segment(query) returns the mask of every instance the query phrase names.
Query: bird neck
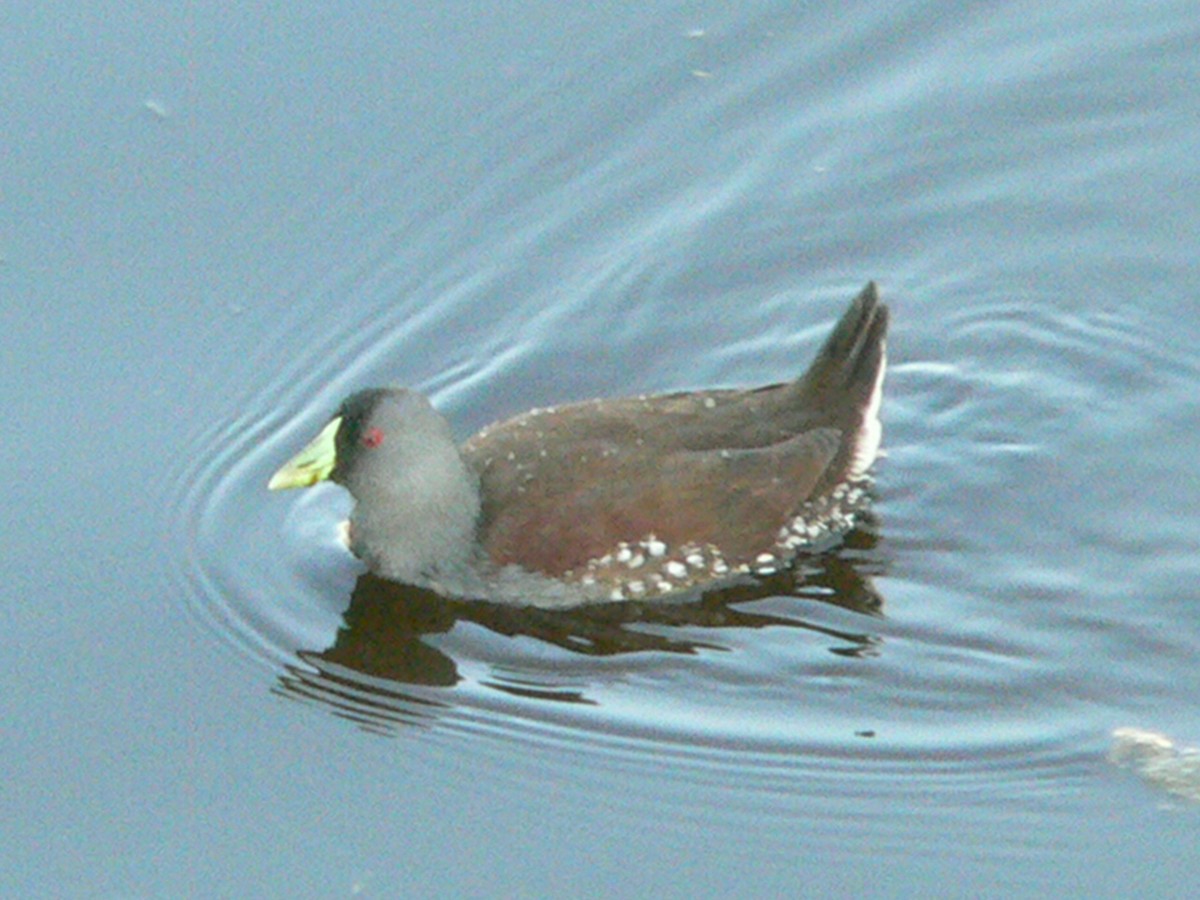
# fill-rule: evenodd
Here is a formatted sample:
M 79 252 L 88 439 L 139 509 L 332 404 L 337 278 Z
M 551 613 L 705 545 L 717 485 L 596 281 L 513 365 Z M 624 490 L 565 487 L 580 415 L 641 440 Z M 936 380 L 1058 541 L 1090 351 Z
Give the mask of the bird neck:
M 456 453 L 424 458 L 419 464 L 407 466 L 387 480 L 374 480 L 361 491 L 352 491 L 357 503 L 351 516 L 351 550 L 373 569 L 386 577 L 411 584 L 428 585 L 447 575 L 472 570 L 477 564 L 481 551 L 477 538 L 477 527 L 481 505 L 477 479 Z

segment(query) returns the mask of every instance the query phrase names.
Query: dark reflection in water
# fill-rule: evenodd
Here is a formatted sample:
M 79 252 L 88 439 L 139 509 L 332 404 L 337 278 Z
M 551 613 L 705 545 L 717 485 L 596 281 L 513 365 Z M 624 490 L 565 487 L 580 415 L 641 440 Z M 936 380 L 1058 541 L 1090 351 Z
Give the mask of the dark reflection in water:
M 830 638 L 829 652 L 847 657 L 876 655 L 881 640 L 870 632 L 840 630 L 785 613 L 743 608 L 757 601 L 788 596 L 829 604 L 869 616 L 882 616 L 883 600 L 872 583 L 872 576 L 881 574 L 874 523 L 869 519 L 835 550 L 800 561 L 791 571 L 706 594 L 688 603 L 622 602 L 561 611 L 449 600 L 423 589 L 387 581 L 366 572 L 358 578 L 334 642 L 329 648 L 297 650 L 299 662 L 287 665 L 274 690 L 284 697 L 322 704 L 369 729 L 387 731 L 396 723 L 421 724 L 454 704 L 450 694 L 431 696 L 421 689 L 452 688 L 462 680 L 457 661 L 446 650 L 428 641 L 430 636 L 446 634 L 461 623 L 472 623 L 504 637 L 528 637 L 589 658 L 653 652 L 681 654 L 732 649 L 719 638 L 723 629 L 795 628 Z M 515 697 L 564 704 L 596 704 L 576 686 L 559 688 L 543 682 L 526 682 L 506 674 L 506 681 L 485 680 L 485 686 Z M 703 638 L 695 636 L 696 628 L 708 632 Z

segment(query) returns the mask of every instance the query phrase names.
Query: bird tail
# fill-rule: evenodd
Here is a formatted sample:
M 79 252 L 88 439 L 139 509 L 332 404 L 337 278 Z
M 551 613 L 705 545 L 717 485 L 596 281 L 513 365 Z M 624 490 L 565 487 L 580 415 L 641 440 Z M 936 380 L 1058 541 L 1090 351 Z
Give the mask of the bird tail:
M 879 413 L 886 362 L 886 340 L 888 325 L 888 308 L 880 302 L 877 285 L 870 281 L 852 303 L 827 339 L 807 372 L 790 387 L 792 407 L 813 412 L 809 427 L 831 427 L 839 429 L 845 437 L 842 450 L 833 462 L 831 474 L 837 473 L 838 481 L 862 477 L 876 458 L 881 438 Z

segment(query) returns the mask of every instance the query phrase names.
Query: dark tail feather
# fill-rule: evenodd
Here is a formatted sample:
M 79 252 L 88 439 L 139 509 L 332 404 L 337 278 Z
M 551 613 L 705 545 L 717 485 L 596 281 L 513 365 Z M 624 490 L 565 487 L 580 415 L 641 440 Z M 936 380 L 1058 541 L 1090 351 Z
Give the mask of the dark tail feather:
M 859 294 L 830 334 L 806 373 L 793 384 L 793 402 L 801 408 L 815 412 L 820 424 L 844 429 L 858 417 L 871 400 L 880 369 L 884 364 L 888 314 L 887 306 L 880 303 L 876 283 L 870 282 Z
M 831 474 L 836 473 L 839 480 L 861 476 L 874 460 L 880 437 L 878 414 L 883 375 L 886 364 L 887 307 L 880 302 L 876 284 L 870 281 L 860 293 L 829 336 L 808 371 L 792 385 L 790 403 L 806 411 L 810 427 L 830 427 L 842 430 L 847 443 L 833 464 Z

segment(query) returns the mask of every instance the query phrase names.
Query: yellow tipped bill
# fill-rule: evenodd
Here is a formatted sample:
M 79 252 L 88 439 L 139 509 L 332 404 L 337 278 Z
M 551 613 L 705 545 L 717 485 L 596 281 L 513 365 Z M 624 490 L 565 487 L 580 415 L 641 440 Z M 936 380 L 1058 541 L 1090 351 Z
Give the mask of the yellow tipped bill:
M 311 486 L 328 478 L 336 464 L 336 435 L 343 419 L 339 416 L 332 419 L 315 438 L 273 475 L 268 484 L 268 490 L 278 490 Z

